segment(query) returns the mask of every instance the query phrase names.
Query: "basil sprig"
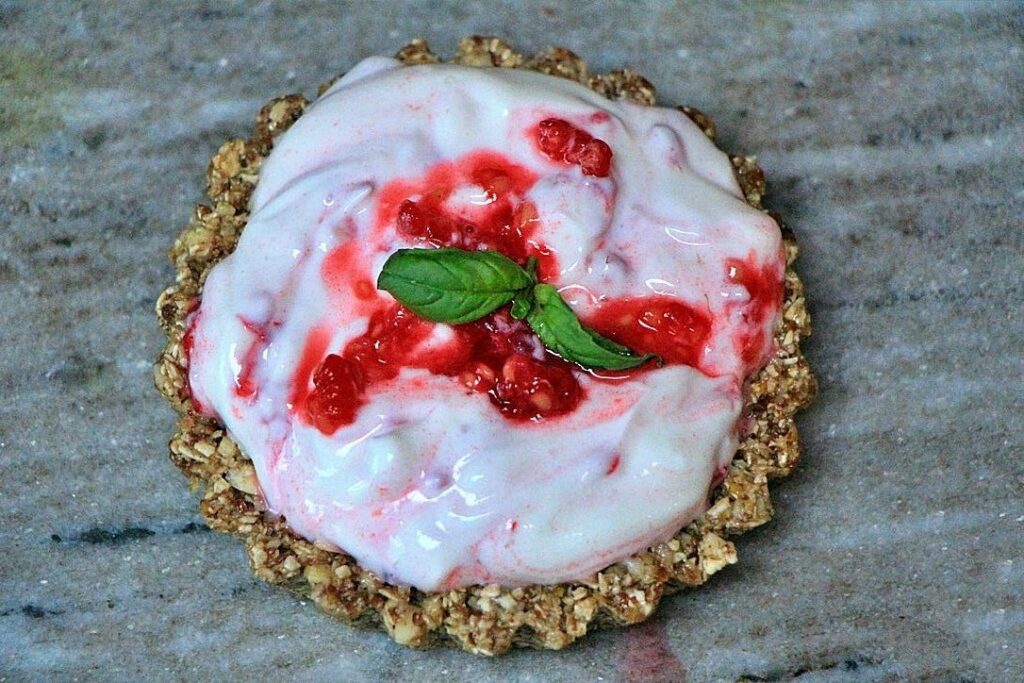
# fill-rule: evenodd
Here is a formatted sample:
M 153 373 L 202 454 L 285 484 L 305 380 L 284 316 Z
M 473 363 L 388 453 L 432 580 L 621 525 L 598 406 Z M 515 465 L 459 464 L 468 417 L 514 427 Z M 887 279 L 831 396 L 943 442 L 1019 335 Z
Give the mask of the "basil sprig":
M 554 286 L 537 282 L 535 261 L 531 260 L 525 269 L 498 252 L 445 249 L 403 249 L 392 254 L 386 262 L 377 282 L 378 288 L 389 293 L 405 306 L 424 319 L 451 324 L 471 323 L 512 302 L 512 317 L 525 320 L 549 350 L 567 360 L 591 369 L 626 370 L 660 358 L 652 354 L 639 355 L 585 327 Z

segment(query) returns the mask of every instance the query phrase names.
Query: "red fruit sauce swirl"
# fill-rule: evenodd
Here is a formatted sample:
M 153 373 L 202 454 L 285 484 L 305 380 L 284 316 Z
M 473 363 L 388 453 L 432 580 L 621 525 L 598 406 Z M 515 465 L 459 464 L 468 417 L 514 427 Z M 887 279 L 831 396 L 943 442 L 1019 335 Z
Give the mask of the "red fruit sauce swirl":
M 423 368 L 436 375 L 449 376 L 469 392 L 484 393 L 503 416 L 515 420 L 534 420 L 566 414 L 576 407 L 585 395 L 573 370 L 578 367 L 546 351 L 538 358 L 542 346 L 525 323 L 512 319 L 505 308 L 473 323 L 453 326 L 453 339 L 426 352 L 416 350 L 434 328 L 431 324 L 375 293 L 376 305 L 366 333 L 350 341 L 340 354 L 329 354 L 312 375 L 313 388 L 306 397 L 296 396 L 292 408 L 326 435 L 351 422 L 373 386 L 396 378 L 403 367 Z M 414 246 L 496 250 L 524 266 L 531 255 L 538 259 L 541 278 L 559 273 L 555 255 L 533 237 L 539 224 L 536 209 L 525 197 L 538 176 L 495 152 L 479 150 L 454 162 L 443 162 L 431 168 L 420 181 L 396 180 L 381 188 L 376 217 L 377 231 L 392 230 Z M 481 190 L 475 207 L 453 209 L 449 201 L 456 192 L 467 187 Z M 365 279 L 353 283 L 353 294 L 366 301 Z M 351 265 L 347 255 L 335 259 L 334 271 Z M 297 374 L 296 387 L 308 387 L 308 380 Z M 325 278 L 334 284 L 342 278 L 325 271 Z
M 765 324 L 776 315 L 781 306 L 784 294 L 782 266 L 782 259 L 776 264 L 759 265 L 753 254 L 744 259 L 727 259 L 726 264 L 726 276 L 729 282 L 743 286 L 748 293 L 749 301 L 743 306 L 742 315 L 746 324 L 741 328 L 736 341 L 744 365 L 749 371 L 758 367 L 763 360 L 764 349 L 769 342 Z
M 422 368 L 435 375 L 448 376 L 467 391 L 485 394 L 502 416 L 515 421 L 535 421 L 571 413 L 586 396 L 577 376 L 584 370 L 547 351 L 525 323 L 511 319 L 507 307 L 477 321 L 452 327 L 454 334 L 443 346 L 418 351 L 435 326 L 380 295 L 366 276 L 358 274 L 356 251 L 344 244 L 328 254 L 323 271 L 324 282 L 335 292 L 344 288 L 369 316 L 368 331 L 349 341 L 340 353 L 325 354 L 331 331 L 323 325 L 312 331 L 292 379 L 291 410 L 302 420 L 328 435 L 353 422 L 374 386 L 396 379 L 403 368 Z M 530 256 L 538 257 L 540 280 L 552 280 L 559 274 L 556 256 L 535 237 L 540 219 L 527 194 L 539 177 L 495 151 L 482 150 L 432 167 L 420 180 L 395 179 L 380 189 L 374 224 L 379 235 L 392 230 L 413 246 L 495 250 L 523 265 Z M 701 367 L 701 355 L 711 336 L 712 316 L 668 295 L 607 300 L 586 322 L 597 331 L 641 353 L 657 353 L 669 364 L 689 365 L 710 374 L 709 369 Z M 606 143 L 561 119 L 545 119 L 534 129 L 538 151 L 555 161 L 579 166 L 584 175 L 607 177 L 613 153 Z M 781 300 L 779 277 L 751 261 L 729 260 L 727 277 L 751 292 L 745 312 L 753 330 L 738 340 L 745 364 L 759 363 L 765 342 L 762 323 L 776 311 Z M 253 397 L 252 366 L 260 355 L 251 349 L 243 359 L 236 385 L 238 396 Z M 479 191 L 472 207 L 451 206 L 454 193 L 476 187 Z M 258 337 L 252 349 L 265 347 L 266 334 L 245 324 Z M 184 340 L 191 347 L 191 333 Z

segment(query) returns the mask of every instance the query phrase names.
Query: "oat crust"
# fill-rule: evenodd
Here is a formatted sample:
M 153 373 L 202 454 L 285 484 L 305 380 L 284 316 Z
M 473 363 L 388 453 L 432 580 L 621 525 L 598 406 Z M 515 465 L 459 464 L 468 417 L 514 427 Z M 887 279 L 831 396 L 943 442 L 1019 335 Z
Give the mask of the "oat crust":
M 323 548 L 292 533 L 282 520 L 267 515 L 259 495 L 254 466 L 220 424 L 194 412 L 187 388 L 187 361 L 181 345 L 188 315 L 198 307 L 205 278 L 212 267 L 232 252 L 247 221 L 248 204 L 261 167 L 276 138 L 298 119 L 310 102 L 300 94 L 270 100 L 259 112 L 253 138 L 226 141 L 209 163 L 206 191 L 211 203 L 197 205 L 188 225 L 169 250 L 177 280 L 159 296 L 156 312 L 169 341 L 155 364 L 155 385 L 181 415 L 169 446 L 172 460 L 203 495 L 200 508 L 212 528 L 244 540 L 255 575 L 269 583 L 282 585 L 312 599 L 321 610 L 353 625 L 383 628 L 396 642 L 414 647 L 448 644 L 481 655 L 497 655 L 517 646 L 561 649 L 595 627 L 640 623 L 652 614 L 664 595 L 703 583 L 713 574 L 738 560 L 732 537 L 768 522 L 773 513 L 767 482 L 792 473 L 800 454 L 794 414 L 813 400 L 817 384 L 799 345 L 811 333 L 802 284 L 793 267 L 798 251 L 793 234 L 783 226 L 786 258 L 784 312 L 774 332 L 778 351 L 749 384 L 746 408 L 750 426 L 722 484 L 713 491 L 709 510 L 670 539 L 579 582 L 509 589 L 496 585 L 473 586 L 446 592 L 427 592 L 386 583 L 345 554 Z M 581 57 L 560 47 L 526 58 L 499 38 L 475 36 L 461 40 L 451 62 L 463 65 L 529 69 L 577 81 L 607 97 L 654 105 L 655 88 L 639 74 L 626 70 L 591 75 Z M 735 154 L 731 160 L 748 203 L 761 211 L 766 181 L 754 158 Z M 442 60 L 417 38 L 395 55 L 406 64 L 436 63 Z M 714 123 L 698 110 L 678 107 L 714 140 Z

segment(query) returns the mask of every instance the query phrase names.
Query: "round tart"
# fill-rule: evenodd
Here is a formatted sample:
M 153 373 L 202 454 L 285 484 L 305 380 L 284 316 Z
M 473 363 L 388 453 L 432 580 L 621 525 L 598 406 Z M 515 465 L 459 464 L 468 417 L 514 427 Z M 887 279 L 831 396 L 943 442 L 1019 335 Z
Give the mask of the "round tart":
M 381 625 L 399 643 L 420 647 L 447 641 L 478 654 L 500 654 L 515 644 L 560 649 L 596 625 L 643 621 L 667 592 L 699 584 L 737 558 L 730 537 L 766 522 L 772 516 L 767 480 L 790 473 L 800 455 L 793 414 L 813 398 L 816 383 L 798 346 L 809 330 L 792 235 L 761 209 L 765 178 L 751 157 L 726 156 L 713 147 L 714 125 L 696 109 L 654 107 L 654 87 L 629 70 L 590 76 L 582 59 L 560 48 L 526 60 L 498 38 L 463 40 L 451 64 L 444 64 L 419 40 L 389 59 L 371 57 L 325 88 L 316 103 L 292 94 L 262 108 L 253 139 L 226 142 L 210 163 L 207 191 L 213 206 L 201 205 L 171 251 L 178 281 L 162 294 L 156 308 L 169 342 L 156 366 L 156 386 L 183 415 L 170 445 L 172 459 L 204 492 L 201 508 L 213 528 L 244 539 L 257 577 L 309 595 L 322 610 L 350 622 Z

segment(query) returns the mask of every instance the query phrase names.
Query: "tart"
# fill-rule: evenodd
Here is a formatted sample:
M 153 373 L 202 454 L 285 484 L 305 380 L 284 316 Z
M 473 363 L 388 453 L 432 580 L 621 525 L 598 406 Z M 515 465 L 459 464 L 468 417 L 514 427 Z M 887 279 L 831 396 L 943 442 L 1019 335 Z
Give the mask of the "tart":
M 325 612 L 351 623 L 381 626 L 401 644 L 419 647 L 448 642 L 478 654 L 499 654 L 516 645 L 561 649 L 596 625 L 638 623 L 651 614 L 664 594 L 700 583 L 737 559 L 731 537 L 767 522 L 772 514 L 767 481 L 790 473 L 800 454 L 793 414 L 812 400 L 816 383 L 798 345 L 810 332 L 792 234 L 761 209 L 765 178 L 752 158 L 719 153 L 711 121 L 695 109 L 654 107 L 654 87 L 632 71 L 590 75 L 580 57 L 557 48 L 527 60 L 496 37 L 463 40 L 450 64 L 442 64 L 423 41 L 413 41 L 392 59 L 369 58 L 323 89 L 316 103 L 297 95 L 272 100 L 260 111 L 254 137 L 223 144 L 207 171 L 210 205 L 201 205 L 171 251 L 178 279 L 158 300 L 157 312 L 169 341 L 156 366 L 156 386 L 181 414 L 170 457 L 203 492 L 202 511 L 213 528 L 244 539 L 256 576 L 307 595 Z M 421 257 L 446 278 L 469 258 L 520 279 L 513 294 L 497 299 L 461 282 L 452 291 L 491 302 L 470 316 L 428 313 L 439 299 L 422 273 L 410 279 L 415 297 L 386 286 L 401 254 Z

